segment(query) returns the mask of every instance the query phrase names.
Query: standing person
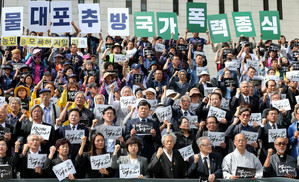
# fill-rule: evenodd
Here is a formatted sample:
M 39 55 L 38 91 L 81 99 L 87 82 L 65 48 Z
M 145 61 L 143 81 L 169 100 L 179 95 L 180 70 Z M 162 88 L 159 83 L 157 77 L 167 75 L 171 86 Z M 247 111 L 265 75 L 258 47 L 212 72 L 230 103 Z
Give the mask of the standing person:
M 154 177 L 157 178 L 185 178 L 186 176 L 186 167 L 185 162 L 181 155 L 177 150 L 173 149 L 174 146 L 177 138 L 174 133 L 171 132 L 165 133 L 162 138 L 162 143 L 164 147 L 162 148 L 160 147 L 157 152 L 153 154 L 151 161 L 148 168 L 149 172 L 153 173 Z

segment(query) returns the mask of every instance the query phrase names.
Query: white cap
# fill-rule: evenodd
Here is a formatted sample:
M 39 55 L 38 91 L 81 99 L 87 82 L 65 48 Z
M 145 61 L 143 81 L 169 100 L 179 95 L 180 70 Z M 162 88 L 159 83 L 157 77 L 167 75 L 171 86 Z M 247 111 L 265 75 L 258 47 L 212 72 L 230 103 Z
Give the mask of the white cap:
M 173 94 L 177 94 L 177 92 L 173 91 L 175 90 L 169 89 L 166 91 L 166 97 L 167 97 Z
M 199 75 L 199 77 L 203 75 L 208 75 L 210 74 L 206 71 L 202 71 Z
M 151 88 L 147 88 L 149 89 L 143 91 L 142 94 L 145 95 L 146 95 L 146 92 L 150 92 L 154 93 L 155 97 L 156 96 L 156 92 L 155 89 Z

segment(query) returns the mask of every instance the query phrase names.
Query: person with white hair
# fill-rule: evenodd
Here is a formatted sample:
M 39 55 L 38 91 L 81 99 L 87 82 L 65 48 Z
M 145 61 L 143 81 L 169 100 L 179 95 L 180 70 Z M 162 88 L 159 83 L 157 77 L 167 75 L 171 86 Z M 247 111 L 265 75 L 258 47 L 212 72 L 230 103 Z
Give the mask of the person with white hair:
M 176 135 L 172 132 L 166 132 L 162 137 L 161 141 L 163 145 L 163 149 L 162 147 L 159 148 L 157 152 L 153 154 L 151 161 L 149 164 L 148 169 L 153 174 L 155 178 L 185 178 L 186 176 L 186 164 L 184 160 L 178 150 L 173 149 L 177 139 Z
M 179 70 L 181 71 L 176 71 L 172 77 L 171 78 L 169 82 L 169 88 L 173 88 L 174 90 L 182 95 L 183 95 L 191 89 L 191 85 L 188 81 L 187 76 L 187 72 L 183 69 Z M 178 81 L 177 79 L 178 76 Z

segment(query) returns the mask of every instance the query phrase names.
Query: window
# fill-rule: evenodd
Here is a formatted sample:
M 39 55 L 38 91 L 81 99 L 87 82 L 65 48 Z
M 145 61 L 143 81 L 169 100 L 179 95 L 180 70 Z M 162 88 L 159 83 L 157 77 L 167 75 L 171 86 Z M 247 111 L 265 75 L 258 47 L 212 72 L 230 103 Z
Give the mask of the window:
M 282 0 L 277 0 L 277 9 L 279 12 L 279 16 L 282 21 L 283 18 L 283 11 L 282 4 Z
M 179 0 L 173 0 L 173 12 L 177 13 L 178 16 L 179 14 Z
M 93 0 L 93 3 L 99 3 L 99 0 Z
M 84 4 L 84 0 L 78 0 L 78 4 Z
M 264 11 L 268 11 L 269 9 L 269 0 L 263 0 L 263 5 Z
M 141 11 L 147 11 L 147 0 L 141 0 Z
M 129 14 L 132 14 L 132 0 L 126 0 L 126 8 L 129 8 Z
M 238 12 L 239 10 L 239 5 L 238 0 L 233 0 L 233 12 Z
M 219 0 L 219 14 L 224 14 L 225 13 L 224 0 Z

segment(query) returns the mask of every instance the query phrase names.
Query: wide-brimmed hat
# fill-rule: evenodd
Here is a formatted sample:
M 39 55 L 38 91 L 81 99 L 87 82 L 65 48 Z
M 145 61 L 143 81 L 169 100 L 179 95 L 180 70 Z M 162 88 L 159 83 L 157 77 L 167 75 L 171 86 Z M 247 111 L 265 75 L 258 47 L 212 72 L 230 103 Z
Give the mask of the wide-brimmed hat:
M 175 90 L 169 89 L 167 90 L 166 91 L 166 97 L 167 97 L 173 94 L 177 94 L 177 92 L 173 91 Z
M 103 76 L 102 76 L 104 80 L 107 76 L 111 75 L 115 75 L 115 73 L 109 72 L 105 72 Z
M 198 88 L 192 88 L 190 91 L 190 92 L 189 96 L 192 97 L 192 96 L 197 94 L 198 95 L 201 97 L 202 97 L 202 95 L 199 90 Z
M 19 89 L 24 88 L 25 89 L 27 94 L 26 93 L 27 99 L 30 95 L 30 89 L 27 87 L 23 85 L 20 85 L 14 89 L 14 96 L 17 97 L 17 93 Z
M 11 64 L 7 64 L 1 69 L 8 69 L 13 70 L 13 66 Z
M 119 43 L 115 43 L 112 47 L 112 51 L 115 47 L 120 47 L 120 51 L 122 51 L 122 47 Z
M 202 75 L 208 75 L 210 74 L 206 71 L 202 71 L 199 75 L 200 78 Z
M 143 95 L 146 95 L 147 92 L 151 92 L 154 93 L 155 97 L 156 96 L 156 92 L 155 89 L 151 88 L 149 88 L 143 91 L 142 92 Z

